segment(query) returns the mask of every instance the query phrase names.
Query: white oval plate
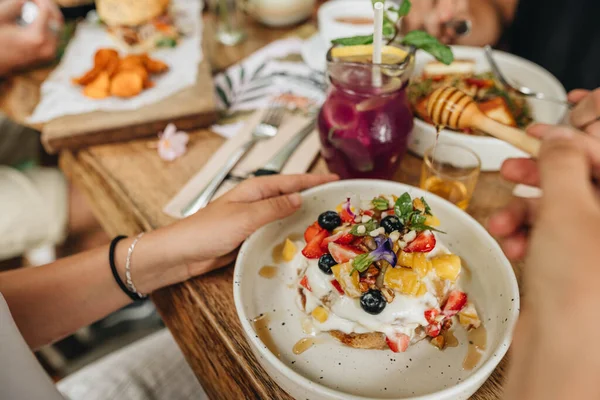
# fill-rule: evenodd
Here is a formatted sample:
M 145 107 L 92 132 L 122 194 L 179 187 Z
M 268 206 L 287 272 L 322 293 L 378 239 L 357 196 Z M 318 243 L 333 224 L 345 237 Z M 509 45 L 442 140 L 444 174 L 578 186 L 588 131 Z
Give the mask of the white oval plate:
M 264 368 L 283 389 L 298 399 L 412 399 L 449 400 L 466 399 L 482 385 L 503 357 L 510 343 L 512 330 L 518 316 L 519 296 L 516 279 L 510 264 L 495 241 L 474 219 L 450 203 L 436 196 L 413 187 L 393 182 L 372 180 L 352 180 L 332 183 L 303 192 L 304 203 L 302 209 L 292 216 L 264 227 L 253 234 L 241 248 L 234 271 L 234 299 L 240 321 L 253 351 Z M 357 194 L 364 198 L 370 198 L 380 194 L 401 194 L 406 191 L 415 196 L 424 196 L 442 222 L 441 229 L 447 232 L 444 241 L 453 252 L 461 256 L 472 271 L 472 279 L 461 283 L 475 304 L 488 331 L 488 346 L 478 366 L 472 371 L 462 371 L 462 364 L 467 348 L 463 330 L 457 328 L 456 333 L 461 345 L 441 352 L 425 341 L 410 347 L 406 353 L 395 353 L 388 351 L 353 349 L 340 344 L 325 334 L 316 336 L 321 342 L 300 355 L 293 354 L 292 349 L 295 343 L 307 336 L 302 332 L 301 323 L 303 315 L 296 304 L 296 288 L 287 286 L 294 280 L 295 271 L 286 264 L 281 265 L 278 276 L 272 280 L 259 276 L 258 271 L 264 265 L 273 265 L 271 254 L 273 247 L 292 234 L 302 234 L 321 212 L 333 208 L 349 194 Z M 281 353 L 280 359 L 268 350 L 255 331 L 251 320 L 262 313 L 268 313 L 270 318 L 269 331 L 277 348 Z
M 566 91 L 560 82 L 551 74 L 539 65 L 514 55 L 505 52 L 494 50 L 494 57 L 500 68 L 510 80 L 553 97 L 566 99 Z M 482 162 L 482 171 L 498 171 L 505 159 L 516 157 L 529 157 L 525 153 L 503 141 L 490 137 L 469 135 L 446 130 L 442 130 L 439 139 L 439 143 L 458 143 L 468 147 L 478 154 Z M 534 121 L 551 124 L 561 123 L 568 109 L 564 106 L 550 102 L 527 98 L 532 110 Z M 420 156 L 424 154 L 426 150 L 434 145 L 436 133 L 433 126 L 415 117 L 415 126 L 409 140 L 409 149 Z M 476 61 L 476 72 L 490 71 L 490 67 L 485 58 L 483 49 L 475 47 L 459 46 L 452 46 L 453 51 L 456 59 L 471 59 Z M 428 54 L 420 51 L 417 55 L 414 75 L 419 77 L 425 64 L 434 58 Z
M 501 69 L 509 79 L 556 98 L 566 98 L 566 91 L 560 82 L 551 74 L 541 66 L 519 57 L 505 52 L 494 50 L 494 56 Z M 525 153 L 505 142 L 491 137 L 467 135 L 448 130 L 443 130 L 439 139 L 440 143 L 458 143 L 468 147 L 478 154 L 482 162 L 482 171 L 498 171 L 505 159 L 516 157 L 529 157 Z M 528 101 L 532 108 L 534 121 L 551 124 L 560 124 L 568 111 L 567 107 L 553 103 L 529 98 Z M 415 117 L 415 125 L 409 140 L 409 150 L 421 156 L 434 144 L 436 132 L 433 126 Z M 326 67 L 325 57 L 328 50 L 317 33 L 304 42 L 301 53 L 304 60 L 311 68 L 321 71 L 325 71 Z M 489 71 L 490 67 L 485 59 L 483 49 L 477 47 L 459 46 L 452 46 L 456 59 L 472 59 L 476 61 L 477 72 Z M 419 51 L 416 58 L 414 76 L 420 75 L 425 64 L 434 59 L 429 54 Z

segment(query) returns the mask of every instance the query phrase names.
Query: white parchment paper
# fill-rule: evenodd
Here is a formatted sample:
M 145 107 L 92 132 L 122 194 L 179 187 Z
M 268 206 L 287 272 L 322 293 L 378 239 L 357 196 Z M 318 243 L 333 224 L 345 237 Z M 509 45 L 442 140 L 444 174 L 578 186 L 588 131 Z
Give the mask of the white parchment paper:
M 105 27 L 89 21 L 81 22 L 59 65 L 42 85 L 40 100 L 34 112 L 29 118 L 29 123 L 41 123 L 66 115 L 80 114 L 98 110 L 111 111 L 133 110 L 158 101 L 196 83 L 198 66 L 203 57 L 201 48 L 202 30 L 201 12 L 202 0 L 174 0 L 172 5 L 178 28 L 183 28 L 186 34 L 175 48 L 161 48 L 153 52 L 151 56 L 168 64 L 171 71 L 161 75 L 154 76 L 155 87 L 145 90 L 137 96 L 126 99 L 112 97 L 98 100 L 85 97 L 82 92 L 82 87 L 72 84 L 71 79 L 81 75 L 93 67 L 93 55 L 100 48 L 117 48 L 116 44 L 106 31 Z

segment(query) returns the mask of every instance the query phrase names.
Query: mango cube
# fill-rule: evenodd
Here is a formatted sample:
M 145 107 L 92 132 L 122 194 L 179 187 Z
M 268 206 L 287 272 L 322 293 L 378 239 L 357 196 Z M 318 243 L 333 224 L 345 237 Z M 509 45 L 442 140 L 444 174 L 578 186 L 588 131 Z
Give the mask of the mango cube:
M 413 253 L 412 269 L 418 274 L 420 278 L 426 276 L 432 267 L 432 262 L 426 258 L 425 253 Z
M 286 238 L 282 252 L 282 256 L 283 260 L 287 262 L 292 261 L 297 252 L 297 248 L 295 244 L 288 238 Z
M 353 269 L 351 261 L 346 263 L 338 264 L 332 267 L 331 269 L 336 279 L 344 291 L 346 295 L 355 298 L 360 297 L 362 293 L 361 292 L 359 286 L 359 279 L 360 279 L 358 271 L 354 271 L 350 274 Z
M 458 277 L 461 270 L 461 258 L 454 254 L 448 254 L 436 257 L 431 260 L 434 269 L 437 275 L 441 279 L 446 279 L 454 282 Z
M 468 330 L 473 329 L 477 329 L 481 325 L 481 321 L 473 304 L 469 302 L 459 313 L 458 316 L 459 322 L 461 326 Z
M 427 292 L 427 288 L 425 284 L 423 283 L 421 283 L 418 291 L 416 295 L 418 297 L 420 297 L 426 294 Z
M 321 323 L 324 323 L 328 318 L 328 313 L 326 309 L 321 306 L 318 306 L 313 310 L 311 314 L 313 318 Z
M 405 267 L 412 268 L 413 264 L 413 258 L 415 253 L 407 253 L 403 251 L 400 251 L 397 255 L 397 265 L 399 265 Z
M 405 268 L 387 268 L 384 277 L 384 285 L 398 291 L 403 294 L 410 295 L 417 295 L 420 289 L 421 283 L 417 274 L 413 270 Z
M 432 227 L 436 227 L 440 226 L 441 222 L 440 221 L 436 216 L 432 215 L 428 215 L 426 216 L 425 225 L 427 225 Z

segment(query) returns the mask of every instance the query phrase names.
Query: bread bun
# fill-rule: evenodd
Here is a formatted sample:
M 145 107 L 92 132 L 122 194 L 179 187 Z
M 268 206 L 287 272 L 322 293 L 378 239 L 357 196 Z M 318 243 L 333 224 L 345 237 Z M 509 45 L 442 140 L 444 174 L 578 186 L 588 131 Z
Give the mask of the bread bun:
M 135 26 L 143 24 L 165 13 L 171 0 L 96 0 L 96 4 L 97 12 L 102 21 L 109 26 Z

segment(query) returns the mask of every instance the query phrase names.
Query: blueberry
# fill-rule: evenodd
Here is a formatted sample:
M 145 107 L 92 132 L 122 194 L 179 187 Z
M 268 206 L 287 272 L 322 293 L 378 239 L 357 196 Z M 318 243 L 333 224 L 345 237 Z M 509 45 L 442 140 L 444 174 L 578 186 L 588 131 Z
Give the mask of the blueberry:
M 380 225 L 384 228 L 386 233 L 389 234 L 393 232 L 393 231 L 397 231 L 401 232 L 404 227 L 399 218 L 393 215 L 389 215 L 391 216 L 387 216 L 381 220 Z
M 331 231 L 333 230 L 342 224 L 342 220 L 338 213 L 334 211 L 326 211 L 319 215 L 318 220 L 318 224 L 324 229 Z
M 332 267 L 337 264 L 337 263 L 329 253 L 323 255 L 319 258 L 318 265 L 321 270 L 322 271 L 327 274 L 332 274 L 331 267 Z
M 375 315 L 380 314 L 385 308 L 387 303 L 380 290 L 370 289 L 368 292 L 364 293 L 361 297 L 360 303 L 363 310 L 370 314 Z

